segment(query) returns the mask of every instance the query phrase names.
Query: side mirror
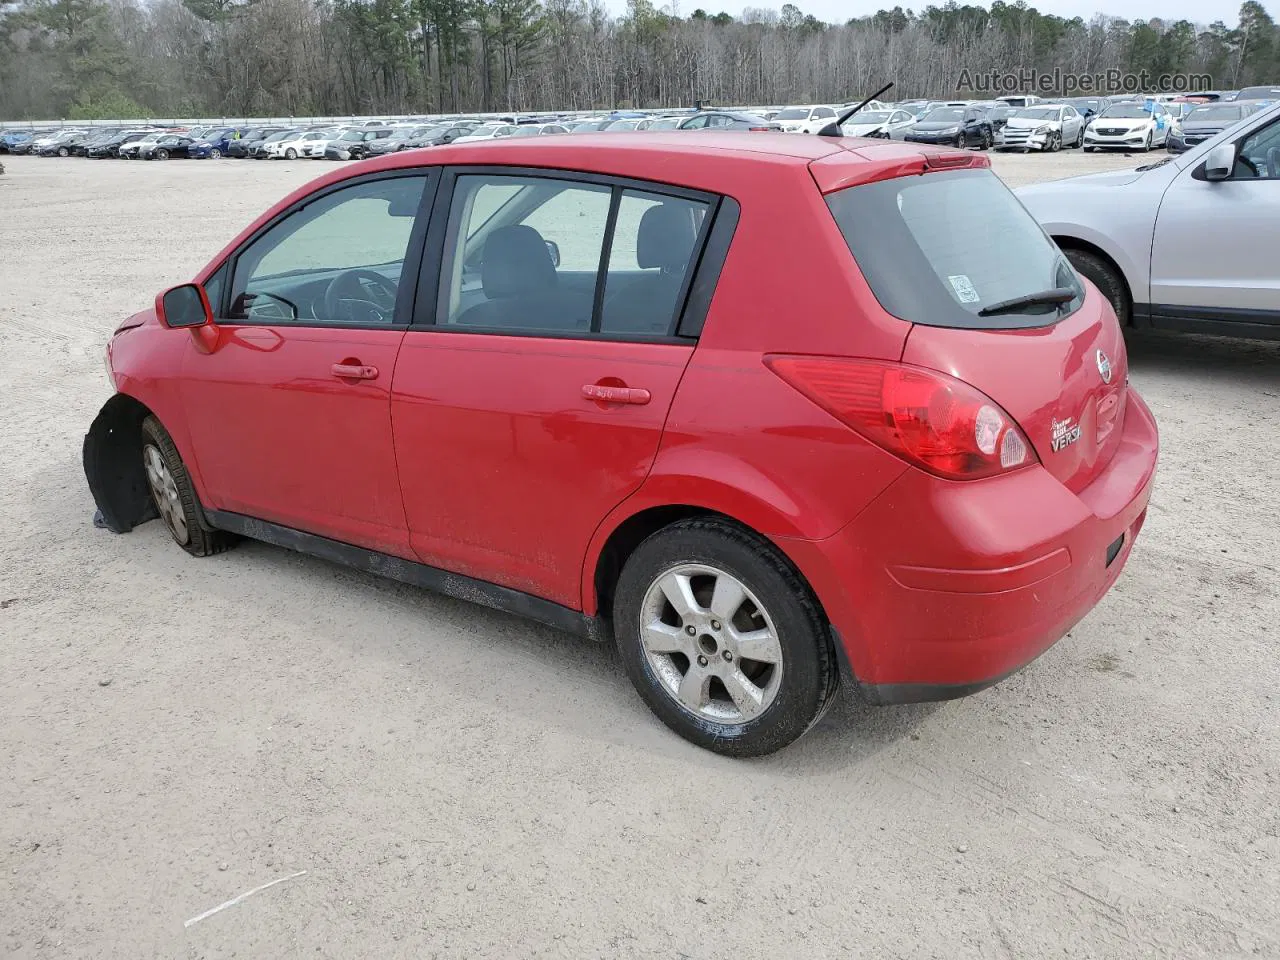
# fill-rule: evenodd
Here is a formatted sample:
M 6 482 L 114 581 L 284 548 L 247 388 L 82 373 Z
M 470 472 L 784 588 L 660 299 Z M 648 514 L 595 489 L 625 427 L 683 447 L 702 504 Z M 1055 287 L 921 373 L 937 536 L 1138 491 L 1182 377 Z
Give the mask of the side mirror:
M 1210 150 L 1205 161 L 1203 169 L 1205 179 L 1209 181 L 1222 181 L 1230 178 L 1234 169 L 1236 158 L 1236 145 L 1232 143 L 1222 143 Z
M 190 283 L 174 287 L 162 293 L 157 299 L 157 311 L 162 322 L 169 328 L 191 328 L 213 323 L 213 316 L 206 292 L 200 284 Z
M 554 267 L 558 268 L 561 263 L 561 257 L 558 245 L 555 241 L 546 240 L 545 243 Z

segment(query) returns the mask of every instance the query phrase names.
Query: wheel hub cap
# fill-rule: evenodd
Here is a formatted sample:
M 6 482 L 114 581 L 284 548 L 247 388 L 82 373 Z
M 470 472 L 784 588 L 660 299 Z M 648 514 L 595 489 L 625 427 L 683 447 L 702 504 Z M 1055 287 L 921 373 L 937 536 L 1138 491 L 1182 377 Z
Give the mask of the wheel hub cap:
M 187 543 L 188 531 L 180 497 L 176 484 L 159 451 L 154 445 L 149 444 L 144 447 L 144 467 L 153 499 L 162 518 L 177 541 L 182 544 Z
M 723 724 L 738 724 L 754 719 L 770 707 L 780 686 L 784 662 L 777 632 L 768 612 L 741 581 L 724 571 L 705 564 L 682 564 L 669 569 L 654 580 L 646 593 L 640 612 L 640 635 L 647 662 L 667 694 L 685 710 L 701 718 Z

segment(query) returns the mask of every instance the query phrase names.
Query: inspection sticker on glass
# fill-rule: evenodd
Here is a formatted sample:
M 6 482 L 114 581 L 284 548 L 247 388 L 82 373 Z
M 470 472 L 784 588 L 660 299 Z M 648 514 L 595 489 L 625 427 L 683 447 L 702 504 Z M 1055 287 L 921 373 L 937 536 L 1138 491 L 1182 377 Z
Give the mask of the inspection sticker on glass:
M 969 278 L 965 275 L 953 275 L 947 277 L 956 296 L 961 303 L 974 303 L 979 302 L 980 298 Z

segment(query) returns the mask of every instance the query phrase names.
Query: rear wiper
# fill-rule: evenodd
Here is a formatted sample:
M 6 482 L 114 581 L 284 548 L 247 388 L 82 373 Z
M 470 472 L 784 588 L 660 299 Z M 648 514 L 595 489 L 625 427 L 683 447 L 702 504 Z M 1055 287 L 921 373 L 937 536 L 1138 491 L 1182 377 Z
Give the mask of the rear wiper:
M 1074 300 L 1078 293 L 1072 288 L 1058 287 L 1001 301 L 978 310 L 978 316 L 991 316 L 1018 311 L 1021 307 L 1040 305 L 1050 305 L 1066 303 Z

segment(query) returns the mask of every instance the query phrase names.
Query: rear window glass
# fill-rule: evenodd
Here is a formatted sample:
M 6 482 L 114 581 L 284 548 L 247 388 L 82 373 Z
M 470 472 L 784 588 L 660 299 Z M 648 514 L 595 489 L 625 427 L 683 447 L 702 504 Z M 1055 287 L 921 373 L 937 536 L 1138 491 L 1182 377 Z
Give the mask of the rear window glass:
M 902 177 L 848 188 L 826 197 L 828 205 L 872 291 L 883 308 L 903 320 L 933 326 L 1002 329 L 1053 324 L 1080 306 L 1082 289 L 1064 255 L 1004 185 L 990 170 L 963 170 Z M 1028 305 L 1011 312 L 982 317 L 980 311 L 1006 301 L 1056 288 L 1070 288 L 1077 294 L 1069 303 Z

